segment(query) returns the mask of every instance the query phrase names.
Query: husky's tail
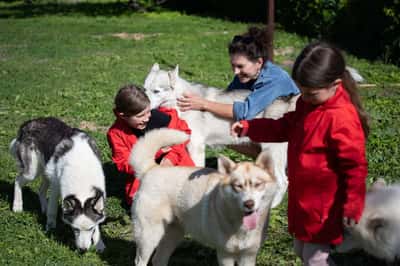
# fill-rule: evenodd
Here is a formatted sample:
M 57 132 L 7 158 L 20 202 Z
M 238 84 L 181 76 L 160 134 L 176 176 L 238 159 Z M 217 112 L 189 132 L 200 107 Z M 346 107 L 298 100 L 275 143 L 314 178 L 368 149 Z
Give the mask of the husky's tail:
M 129 163 L 135 170 L 135 176 L 140 179 L 144 176 L 146 172 L 156 165 L 157 165 L 154 159 L 155 154 L 160 148 L 169 146 L 185 142 L 189 139 L 188 135 L 181 131 L 176 130 L 164 128 L 160 129 L 151 130 L 138 140 L 131 152 Z

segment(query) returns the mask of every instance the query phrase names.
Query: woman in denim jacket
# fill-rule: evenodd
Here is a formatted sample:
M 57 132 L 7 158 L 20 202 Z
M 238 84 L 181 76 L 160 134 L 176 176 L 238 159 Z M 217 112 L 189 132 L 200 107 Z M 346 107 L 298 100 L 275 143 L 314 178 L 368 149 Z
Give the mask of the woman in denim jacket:
M 228 87 L 228 90 L 243 89 L 247 89 L 251 91 L 244 101 L 237 101 L 232 104 L 221 103 L 207 100 L 197 95 L 190 95 L 186 94 L 183 98 L 178 99 L 178 105 L 181 111 L 196 110 L 207 111 L 221 117 L 236 120 L 252 119 L 261 112 L 276 99 L 279 97 L 293 95 L 300 93 L 297 87 L 286 71 L 268 60 L 267 45 L 269 39 L 265 28 L 250 27 L 247 32 L 241 35 L 234 36 L 228 47 L 232 69 L 235 75 L 233 80 Z

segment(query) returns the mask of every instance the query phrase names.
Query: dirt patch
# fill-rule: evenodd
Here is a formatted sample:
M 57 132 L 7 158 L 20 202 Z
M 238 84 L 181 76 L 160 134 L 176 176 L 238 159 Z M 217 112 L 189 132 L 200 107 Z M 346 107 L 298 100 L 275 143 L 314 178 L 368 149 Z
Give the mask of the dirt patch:
M 283 66 L 287 67 L 292 68 L 294 64 L 294 61 L 292 60 L 283 60 L 281 64 Z
M 97 125 L 96 123 L 89 121 L 81 121 L 79 125 L 79 129 L 84 130 L 93 131 L 97 132 L 106 133 L 108 129 L 107 127 Z
M 145 38 L 152 37 L 156 37 L 161 35 L 161 33 L 146 34 L 142 33 L 129 33 L 123 32 L 121 33 L 115 33 L 111 34 L 111 36 L 122 39 L 127 40 L 134 40 L 136 41 L 141 40 Z
M 292 55 L 294 53 L 295 49 L 292 47 L 282 47 L 284 48 L 280 48 L 274 49 L 274 55 L 277 56 L 283 56 Z

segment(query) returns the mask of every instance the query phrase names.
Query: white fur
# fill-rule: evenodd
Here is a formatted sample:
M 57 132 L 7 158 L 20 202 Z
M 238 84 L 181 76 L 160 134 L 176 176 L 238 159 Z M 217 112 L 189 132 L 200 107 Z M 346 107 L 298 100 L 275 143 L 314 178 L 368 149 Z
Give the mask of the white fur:
M 244 100 L 250 91 L 244 90 L 235 90 L 231 92 L 224 92 L 223 90 L 189 82 L 183 79 L 179 75 L 179 69 L 178 65 L 174 70 L 170 71 L 161 70 L 157 62 L 152 68 L 145 80 L 144 86 L 151 102 L 152 108 L 162 106 L 171 107 L 177 109 L 180 117 L 186 121 L 192 131 L 190 143 L 188 145 L 188 149 L 192 158 L 196 165 L 200 166 L 204 166 L 205 160 L 205 145 L 245 144 L 251 141 L 247 138 L 235 138 L 230 135 L 231 120 L 219 117 L 209 112 L 192 111 L 180 112 L 175 101 L 185 93 L 190 93 L 199 95 L 209 100 L 224 103 L 231 103 Z M 275 208 L 282 200 L 287 188 L 287 178 L 286 174 L 287 156 L 287 143 L 262 143 L 262 149 L 269 151 L 274 162 L 274 171 L 277 178 L 278 190 L 272 205 Z M 265 110 L 262 116 L 276 119 L 282 117 L 284 113 L 294 110 L 296 101 L 299 96 L 295 96 L 288 101 L 277 99 Z
M 219 158 L 219 172 L 196 167 L 165 167 L 157 165 L 154 161 L 154 154 L 160 147 L 185 141 L 185 134 L 179 131 L 164 128 L 148 132 L 144 138 L 138 141 L 133 150 L 130 163 L 134 168 L 139 167 L 138 178 L 142 179 L 140 187 L 134 198 L 132 209 L 132 217 L 134 237 L 136 244 L 136 251 L 135 266 L 146 266 L 152 253 L 156 249 L 152 262 L 153 266 L 167 265 L 169 257 L 183 238 L 184 234 L 188 233 L 195 239 L 216 249 L 219 265 L 233 266 L 235 262 L 239 265 L 255 265 L 257 252 L 265 238 L 268 224 L 269 210 L 276 188 L 276 183 L 272 173 L 271 160 L 267 154 L 261 153 L 256 163 L 244 162 L 236 164 L 224 156 Z M 260 215 L 256 227 L 252 230 L 246 228 L 243 223 L 243 218 L 246 212 L 255 212 Z M 234 184 L 243 187 L 238 191 L 233 190 Z M 248 205 L 249 200 L 254 205 Z
M 345 236 L 345 241 L 336 249 L 340 252 L 346 252 L 355 249 L 362 249 L 368 253 L 376 257 L 387 261 L 392 262 L 400 258 L 400 210 L 399 206 L 400 200 L 400 184 L 385 186 L 379 179 L 367 193 L 364 211 L 359 223 L 349 230 L 349 234 Z
M 33 180 L 38 175 L 43 174 L 41 186 L 39 190 L 39 196 L 42 212 L 47 214 L 46 230 L 55 229 L 57 216 L 59 198 L 63 199 L 67 196 L 73 194 L 83 204 L 86 199 L 94 196 L 93 186 L 97 187 L 105 192 L 105 180 L 101 162 L 100 162 L 89 145 L 86 138 L 79 134 L 72 137 L 73 147 L 63 156 L 59 158 L 56 163 L 52 156 L 46 165 L 42 154 L 35 149 L 28 151 L 32 158 L 29 169 L 27 173 L 23 171 L 18 159 L 16 160 L 21 170 L 15 181 L 14 191 L 13 212 L 23 211 L 22 186 L 28 182 Z M 75 231 L 75 242 L 77 247 L 82 250 L 87 250 L 92 244 L 92 239 L 98 251 L 102 251 L 105 247 L 100 236 L 99 225 L 82 215 L 76 218 L 71 226 Z M 17 141 L 14 139 L 10 145 L 11 154 L 15 157 Z M 50 194 L 48 202 L 46 195 L 50 186 Z

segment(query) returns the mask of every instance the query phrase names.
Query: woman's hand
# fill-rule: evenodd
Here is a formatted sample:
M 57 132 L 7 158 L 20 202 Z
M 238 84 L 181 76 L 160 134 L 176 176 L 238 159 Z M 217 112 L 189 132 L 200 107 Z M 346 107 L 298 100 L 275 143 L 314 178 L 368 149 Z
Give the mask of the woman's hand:
M 205 111 L 205 107 L 207 102 L 208 101 L 203 98 L 197 95 L 184 93 L 182 97 L 177 99 L 177 104 L 181 112 L 182 111 L 183 112 L 191 110 L 196 110 Z
M 232 124 L 231 129 L 231 135 L 235 137 L 242 137 L 246 135 L 247 134 L 247 130 L 248 129 L 244 128 L 243 124 L 239 121 Z

